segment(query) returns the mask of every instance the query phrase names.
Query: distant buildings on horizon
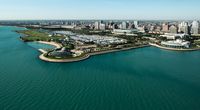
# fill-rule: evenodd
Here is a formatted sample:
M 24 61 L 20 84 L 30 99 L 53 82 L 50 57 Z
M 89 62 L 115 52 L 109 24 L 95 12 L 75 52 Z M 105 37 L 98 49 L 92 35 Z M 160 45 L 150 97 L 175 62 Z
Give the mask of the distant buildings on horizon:
M 180 21 L 170 21 L 166 22 L 160 21 L 120 21 L 102 20 L 98 21 L 92 20 L 71 20 L 67 21 L 63 20 L 48 20 L 44 21 L 0 21 L 0 25 L 24 25 L 38 26 L 55 27 L 67 28 L 76 29 L 88 28 L 89 29 L 100 30 L 104 31 L 105 30 L 116 30 L 116 32 L 123 32 L 119 30 L 120 29 L 125 31 L 124 32 L 130 32 L 124 30 L 135 30 L 133 31 L 138 30 L 138 32 L 144 32 L 161 34 L 168 33 L 172 33 L 177 34 L 175 33 L 194 34 L 200 34 L 200 28 L 199 21 L 185 22 L 187 21 L 178 22 Z
M 168 22 L 164 22 L 163 24 L 154 23 L 156 24 L 150 23 L 143 23 L 141 24 L 137 21 L 129 22 L 131 21 L 124 21 L 120 23 L 105 23 L 101 21 L 96 21 L 94 24 L 94 29 L 99 30 L 114 29 L 112 30 L 118 29 L 125 30 L 138 29 L 139 32 L 147 32 L 145 31 L 152 33 L 171 33 L 178 34 L 176 33 L 193 34 L 200 34 L 200 28 L 199 21 L 193 21 L 193 22 L 189 24 L 189 23 L 184 21 L 182 22 L 176 22 L 172 23 Z

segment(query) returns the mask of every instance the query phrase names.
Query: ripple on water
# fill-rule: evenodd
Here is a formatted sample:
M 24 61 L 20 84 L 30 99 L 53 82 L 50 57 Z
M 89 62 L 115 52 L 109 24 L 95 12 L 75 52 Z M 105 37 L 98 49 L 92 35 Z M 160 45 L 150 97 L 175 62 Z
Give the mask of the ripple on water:
M 7 27 L 0 30 L 5 30 L 5 33 L 0 33 L 0 95 L 0 109 L 4 110 L 84 110 L 199 110 L 200 108 L 199 101 L 200 103 L 200 76 L 199 72 L 200 58 L 200 51 L 192 52 L 183 52 L 185 53 L 167 51 L 151 47 L 107 54 L 103 55 L 93 56 L 89 59 L 84 61 L 73 63 L 50 63 L 44 62 L 38 59 L 39 52 L 35 49 L 23 43 L 18 39 L 18 35 L 11 31 L 17 28 Z M 6 47 L 4 42 L 6 42 Z

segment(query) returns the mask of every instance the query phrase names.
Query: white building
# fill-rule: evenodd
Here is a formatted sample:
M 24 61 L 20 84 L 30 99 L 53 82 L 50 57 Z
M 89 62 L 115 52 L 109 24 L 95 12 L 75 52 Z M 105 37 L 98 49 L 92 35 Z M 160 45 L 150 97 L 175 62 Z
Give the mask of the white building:
M 179 39 L 178 39 L 174 41 L 165 41 L 161 42 L 161 45 L 166 47 L 175 48 L 189 48 L 190 46 L 190 42 L 181 40 Z
M 182 32 L 186 34 L 189 34 L 189 27 L 187 22 L 181 22 L 179 25 L 179 32 Z
M 134 21 L 134 25 L 137 30 L 139 23 L 138 21 Z
M 100 26 L 100 30 L 106 30 L 106 25 L 101 23 Z
M 120 28 L 124 29 L 127 29 L 127 22 L 122 22 L 122 27 Z
M 192 22 L 191 33 L 194 34 L 199 34 L 199 22 L 198 21 L 194 21 Z
M 98 30 L 100 29 L 100 22 L 95 22 L 95 29 Z

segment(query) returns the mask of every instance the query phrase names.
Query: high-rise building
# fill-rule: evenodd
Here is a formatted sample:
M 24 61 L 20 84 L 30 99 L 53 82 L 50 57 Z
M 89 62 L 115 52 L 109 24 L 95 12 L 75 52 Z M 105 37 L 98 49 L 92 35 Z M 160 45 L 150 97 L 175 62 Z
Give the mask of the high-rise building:
M 95 29 L 98 30 L 100 29 L 100 22 L 96 21 L 98 22 L 95 22 Z
M 173 25 L 169 27 L 169 32 L 172 33 L 177 34 L 178 32 L 178 28 L 174 25 Z
M 114 29 L 118 29 L 118 25 L 117 24 L 113 24 L 112 28 Z
M 130 22 L 128 24 L 128 29 L 133 29 L 134 28 L 134 24 Z
M 199 22 L 198 21 L 194 21 L 192 22 L 191 33 L 194 34 L 199 34 Z
M 164 32 L 168 32 L 169 30 L 169 24 L 168 23 L 164 23 L 162 26 L 162 31 Z
M 179 25 L 179 32 L 182 33 L 189 34 L 189 27 L 187 22 L 181 22 Z
M 101 23 L 100 26 L 100 30 L 105 30 L 106 28 L 106 24 Z
M 138 21 L 134 21 L 134 25 L 137 30 L 139 23 Z
M 120 28 L 124 29 L 127 29 L 127 22 L 122 22 L 122 27 Z

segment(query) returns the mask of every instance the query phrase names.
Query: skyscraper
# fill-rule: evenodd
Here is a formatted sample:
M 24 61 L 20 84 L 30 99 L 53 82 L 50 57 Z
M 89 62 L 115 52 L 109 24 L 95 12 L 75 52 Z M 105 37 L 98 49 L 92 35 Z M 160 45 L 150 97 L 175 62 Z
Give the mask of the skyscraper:
M 114 29 L 118 29 L 118 25 L 117 24 L 113 24 L 112 28 Z
M 181 22 L 179 25 L 179 32 L 182 33 L 189 34 L 189 27 L 187 22 Z
M 95 22 L 95 29 L 98 30 L 100 29 L 100 22 L 96 21 L 98 22 Z
M 178 28 L 174 25 L 173 25 L 169 27 L 169 32 L 172 33 L 177 34 L 178 30 Z
M 101 23 L 100 26 L 100 30 L 105 30 L 106 28 L 106 24 Z
M 134 28 L 134 24 L 130 22 L 128 24 L 128 29 L 133 29 Z
M 168 23 L 164 23 L 162 26 L 162 31 L 164 32 L 168 32 L 169 30 L 169 24 Z
M 134 21 L 134 25 L 137 30 L 139 23 L 138 21 Z
M 122 22 L 122 29 L 127 29 L 127 22 Z
M 194 34 L 199 34 L 199 22 L 198 21 L 194 21 L 192 22 L 191 33 Z

